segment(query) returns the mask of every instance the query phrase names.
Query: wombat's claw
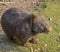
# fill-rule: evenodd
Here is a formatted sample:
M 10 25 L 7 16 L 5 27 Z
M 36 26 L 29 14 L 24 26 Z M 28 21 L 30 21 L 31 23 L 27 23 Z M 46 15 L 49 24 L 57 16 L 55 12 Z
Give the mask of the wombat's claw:
M 24 46 L 26 47 L 30 47 L 29 43 L 25 43 Z
M 34 44 L 39 44 L 40 43 L 38 39 L 32 39 L 32 40 Z

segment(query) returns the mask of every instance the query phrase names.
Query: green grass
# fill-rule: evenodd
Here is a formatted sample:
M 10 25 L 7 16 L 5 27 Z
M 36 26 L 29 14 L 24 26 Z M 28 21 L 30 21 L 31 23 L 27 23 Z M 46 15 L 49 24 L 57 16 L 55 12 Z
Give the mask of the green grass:
M 48 34 L 44 34 L 46 33 L 39 34 L 38 39 L 39 37 L 40 43 L 40 45 L 36 45 L 31 43 L 30 46 L 31 44 L 31 48 L 32 46 L 34 50 L 36 48 L 37 49 L 38 48 L 42 49 L 38 52 L 60 52 L 60 42 L 56 40 L 60 39 L 60 4 L 58 3 L 47 2 L 46 4 L 47 6 L 48 7 L 44 8 L 40 5 L 34 9 L 34 12 L 39 12 L 37 11 L 41 10 L 43 14 L 44 14 L 46 18 L 52 18 L 52 22 L 51 20 L 50 23 L 52 27 L 53 30 L 51 30 L 53 31 Z M 18 46 L 18 48 L 26 51 L 29 52 L 31 50 L 29 48 L 21 47 L 23 46 Z M 44 45 L 47 44 L 47 46 Z M 41 4 L 42 4 L 42 3 L 41 2 Z

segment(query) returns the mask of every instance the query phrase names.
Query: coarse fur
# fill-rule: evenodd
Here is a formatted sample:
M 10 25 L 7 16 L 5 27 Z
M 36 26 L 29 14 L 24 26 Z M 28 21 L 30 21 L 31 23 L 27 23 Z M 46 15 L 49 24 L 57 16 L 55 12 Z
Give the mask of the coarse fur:
M 27 41 L 28 43 L 30 39 L 31 40 L 35 43 L 38 42 L 36 38 L 37 34 L 43 32 L 49 32 L 50 31 L 49 26 L 50 28 L 48 21 L 47 22 L 43 15 L 39 16 L 41 17 L 36 17 L 35 15 L 30 13 L 27 11 L 23 9 L 13 8 L 11 8 L 9 9 L 3 14 L 1 19 L 1 23 L 3 30 L 10 39 L 14 39 L 14 37 L 16 37 L 20 40 L 22 45 L 26 45 L 27 43 Z M 35 40 L 36 40 L 36 41 L 35 42 Z

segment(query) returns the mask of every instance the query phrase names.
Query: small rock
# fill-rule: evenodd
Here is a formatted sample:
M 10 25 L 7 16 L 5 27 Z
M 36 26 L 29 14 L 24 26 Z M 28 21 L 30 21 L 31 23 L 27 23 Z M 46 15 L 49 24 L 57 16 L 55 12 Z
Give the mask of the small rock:
M 44 44 L 45 47 L 47 47 L 47 44 Z
M 52 21 L 52 18 L 48 18 L 49 21 Z
M 60 39 L 57 39 L 58 42 L 60 42 Z
M 57 40 L 59 43 L 60 41 L 60 35 Z

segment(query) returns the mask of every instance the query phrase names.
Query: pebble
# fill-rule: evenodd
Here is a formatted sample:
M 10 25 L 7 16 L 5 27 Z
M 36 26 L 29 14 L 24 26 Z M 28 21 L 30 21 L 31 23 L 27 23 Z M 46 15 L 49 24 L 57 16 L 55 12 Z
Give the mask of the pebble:
M 60 39 L 57 39 L 58 42 L 60 42 Z
M 47 47 L 47 44 L 44 44 L 45 47 Z
M 49 21 L 52 21 L 52 18 L 48 18 Z

